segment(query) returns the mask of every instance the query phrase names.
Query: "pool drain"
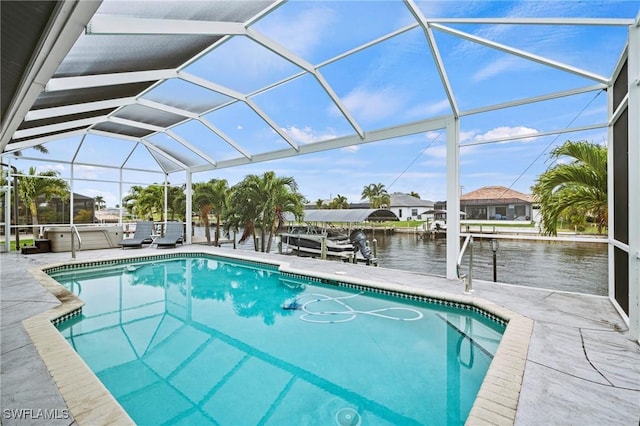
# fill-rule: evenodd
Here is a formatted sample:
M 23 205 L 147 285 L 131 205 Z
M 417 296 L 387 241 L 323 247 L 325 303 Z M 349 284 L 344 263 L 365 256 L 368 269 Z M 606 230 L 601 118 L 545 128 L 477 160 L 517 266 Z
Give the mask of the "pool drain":
M 343 426 L 356 426 L 360 425 L 360 416 L 357 411 L 351 408 L 343 408 L 336 413 L 336 420 L 338 425 Z

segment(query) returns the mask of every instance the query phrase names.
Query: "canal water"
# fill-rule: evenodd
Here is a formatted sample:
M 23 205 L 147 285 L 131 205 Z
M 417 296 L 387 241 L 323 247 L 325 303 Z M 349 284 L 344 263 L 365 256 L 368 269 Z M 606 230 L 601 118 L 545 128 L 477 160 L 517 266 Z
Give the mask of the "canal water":
M 497 269 L 497 282 L 599 295 L 606 295 L 608 287 L 607 256 L 607 244 L 600 243 L 520 240 L 500 239 L 496 259 Z M 379 263 L 381 267 L 446 276 L 446 241 L 442 239 L 435 240 L 419 239 L 411 234 L 400 234 L 386 235 L 377 232 L 374 236 L 368 235 L 371 240 L 375 238 L 377 242 Z M 473 252 L 474 260 L 473 279 L 493 281 L 493 253 L 489 239 L 474 239 Z M 468 253 L 464 254 L 461 271 L 466 274 L 468 266 Z
M 496 258 L 497 268 L 496 273 L 498 282 L 534 287 L 599 295 L 608 295 L 607 243 L 519 240 L 500 239 Z M 369 241 L 376 239 L 380 267 L 442 276 L 446 276 L 446 239 L 420 239 L 414 234 L 385 234 L 378 232 L 367 234 Z M 473 248 L 474 252 L 474 262 L 473 279 L 493 281 L 493 254 L 489 239 L 475 239 Z M 253 250 L 253 243 L 250 239 L 246 243 L 238 245 L 238 249 Z M 462 261 L 462 272 L 466 274 L 468 266 L 468 252 Z M 204 235 L 202 228 L 196 228 L 196 234 Z M 277 252 L 277 247 L 274 241 L 271 252 Z

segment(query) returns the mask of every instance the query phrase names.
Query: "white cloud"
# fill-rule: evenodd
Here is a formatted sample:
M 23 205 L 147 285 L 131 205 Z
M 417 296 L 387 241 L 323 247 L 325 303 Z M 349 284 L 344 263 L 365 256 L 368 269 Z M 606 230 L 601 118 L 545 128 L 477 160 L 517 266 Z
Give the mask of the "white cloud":
M 486 66 L 482 68 L 471 76 L 471 80 L 477 83 L 488 79 L 505 72 L 518 70 L 523 68 L 524 63 L 516 57 L 510 56 L 506 57 L 503 57 L 493 61 Z
M 323 5 L 306 9 L 294 15 L 286 14 L 275 14 L 273 19 L 267 19 L 265 24 L 261 29 L 262 32 L 279 43 L 286 44 L 289 49 L 301 56 L 305 56 L 312 52 L 316 47 L 321 45 L 321 35 L 336 19 L 334 11 Z
M 459 137 L 460 137 L 460 141 L 468 141 L 473 139 L 473 138 L 476 134 L 476 132 L 472 131 L 466 131 L 468 132 L 461 131 Z
M 343 101 L 348 110 L 352 112 L 359 120 L 370 122 L 386 118 L 400 112 L 405 102 L 405 96 L 395 89 L 391 87 L 386 87 L 374 91 L 360 87 L 355 89 L 346 96 Z
M 444 99 L 434 103 L 426 104 L 422 104 L 416 105 L 412 108 L 407 111 L 407 117 L 431 117 L 438 114 L 445 113 L 449 113 L 451 109 L 448 99 Z
M 516 138 L 521 141 L 531 141 L 536 139 L 536 137 L 521 138 L 523 137 L 521 136 L 538 133 L 538 130 L 522 126 L 511 127 L 501 126 L 490 130 L 484 133 L 480 134 L 473 132 L 466 132 L 461 135 L 461 142 L 479 142 L 493 140 L 497 139 Z
M 431 157 L 442 159 L 446 158 L 446 148 L 445 144 L 440 146 L 434 146 L 430 147 L 425 150 L 425 155 Z
M 340 150 L 343 152 L 354 153 L 359 151 L 360 150 L 360 146 L 356 145 L 352 145 L 352 146 L 345 147 Z
M 75 173 L 74 176 L 77 179 L 95 179 L 99 178 L 99 173 L 96 168 L 92 166 L 79 165 L 74 168 Z
M 306 126 L 302 128 L 298 128 L 298 127 L 294 125 L 283 129 L 289 136 L 297 142 L 304 144 L 325 140 L 332 139 L 336 138 L 336 134 L 330 131 L 326 131 L 322 132 L 314 130 L 310 127 Z

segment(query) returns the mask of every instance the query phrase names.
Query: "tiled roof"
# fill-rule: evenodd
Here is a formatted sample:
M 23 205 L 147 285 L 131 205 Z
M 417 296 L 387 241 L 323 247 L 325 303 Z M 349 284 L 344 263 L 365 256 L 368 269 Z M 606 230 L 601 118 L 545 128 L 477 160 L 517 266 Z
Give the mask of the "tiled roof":
M 527 202 L 532 202 L 532 196 L 528 194 L 524 194 L 520 192 L 501 186 L 486 186 L 465 194 L 460 197 L 461 202 L 464 201 L 491 200 L 519 200 Z

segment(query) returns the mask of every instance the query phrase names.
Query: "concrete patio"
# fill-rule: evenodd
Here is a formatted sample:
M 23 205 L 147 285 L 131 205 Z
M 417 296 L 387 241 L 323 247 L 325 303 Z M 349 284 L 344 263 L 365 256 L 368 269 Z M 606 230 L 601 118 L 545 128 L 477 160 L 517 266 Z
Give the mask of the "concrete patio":
M 501 306 L 533 321 L 533 325 L 518 399 L 514 402 L 515 414 L 508 400 L 501 404 L 500 389 L 512 386 L 492 378 L 490 394 L 495 396 L 492 401 L 477 401 L 468 424 L 561 425 L 637 425 L 640 418 L 640 346 L 629 338 L 627 327 L 607 298 L 603 297 L 528 288 L 475 281 L 473 298 Z M 29 269 L 45 265 L 70 261 L 70 253 L 52 253 L 28 255 L 2 253 L 0 257 L 1 305 L 1 385 L 2 424 L 48 424 L 52 425 L 93 424 L 104 418 L 103 424 L 119 424 L 127 419 L 100 417 L 101 407 L 86 407 L 87 412 L 95 411 L 94 416 L 74 419 L 72 414 L 41 355 L 42 348 L 36 348 L 22 321 L 59 306 L 61 302 L 42 285 Z M 384 285 L 408 286 L 420 291 L 444 292 L 458 298 L 462 295 L 463 285 L 442 278 L 394 270 L 310 259 L 202 246 L 184 246 L 162 252 L 198 251 L 219 254 L 240 254 L 256 258 L 289 263 L 291 268 L 317 274 L 338 274 L 335 279 L 364 281 Z M 76 261 L 84 261 L 126 256 L 154 255 L 161 251 L 153 247 L 136 250 L 99 250 L 78 252 Z M 39 408 L 55 414 L 54 419 L 37 418 Z M 18 419 L 14 410 L 31 410 L 27 419 Z

